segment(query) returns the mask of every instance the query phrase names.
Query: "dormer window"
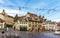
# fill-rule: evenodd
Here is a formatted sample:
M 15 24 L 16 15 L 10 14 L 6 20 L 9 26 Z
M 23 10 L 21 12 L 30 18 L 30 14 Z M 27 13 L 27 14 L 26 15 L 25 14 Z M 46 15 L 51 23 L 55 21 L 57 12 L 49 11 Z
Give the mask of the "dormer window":
M 30 17 L 28 17 L 28 20 L 32 20 L 32 18 Z

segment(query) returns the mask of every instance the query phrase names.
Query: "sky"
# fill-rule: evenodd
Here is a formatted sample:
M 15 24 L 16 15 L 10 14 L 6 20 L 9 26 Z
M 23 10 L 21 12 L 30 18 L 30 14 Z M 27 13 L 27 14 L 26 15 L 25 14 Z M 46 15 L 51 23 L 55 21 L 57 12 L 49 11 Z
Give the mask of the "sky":
M 60 0 L 0 0 L 0 14 L 4 8 L 5 10 L 5 11 L 8 15 L 13 16 L 15 16 L 17 14 L 20 16 L 26 15 L 27 12 L 32 12 L 30 13 L 37 14 L 39 17 L 39 15 L 43 16 L 47 19 L 53 21 L 60 22 Z

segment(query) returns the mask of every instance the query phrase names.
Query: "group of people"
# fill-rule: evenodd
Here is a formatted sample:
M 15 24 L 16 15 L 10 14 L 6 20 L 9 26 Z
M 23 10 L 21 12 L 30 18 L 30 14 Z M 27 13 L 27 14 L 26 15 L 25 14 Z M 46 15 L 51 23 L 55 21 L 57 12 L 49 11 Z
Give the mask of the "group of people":
M 8 31 L 8 27 L 2 31 L 2 35 L 3 34 Z

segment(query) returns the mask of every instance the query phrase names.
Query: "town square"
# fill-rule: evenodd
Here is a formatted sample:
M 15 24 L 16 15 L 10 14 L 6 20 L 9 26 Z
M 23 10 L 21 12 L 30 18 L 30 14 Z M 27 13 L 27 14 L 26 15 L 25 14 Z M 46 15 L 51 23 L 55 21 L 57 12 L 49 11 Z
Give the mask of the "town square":
M 0 0 L 0 38 L 60 38 L 60 0 Z

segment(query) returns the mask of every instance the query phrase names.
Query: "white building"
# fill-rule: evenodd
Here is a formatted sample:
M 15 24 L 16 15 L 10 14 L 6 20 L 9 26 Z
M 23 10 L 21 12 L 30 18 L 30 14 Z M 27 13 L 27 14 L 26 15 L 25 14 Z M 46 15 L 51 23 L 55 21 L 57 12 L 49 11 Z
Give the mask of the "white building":
M 5 23 L 1 18 L 0 20 L 0 29 L 4 29 L 6 27 Z
M 14 29 L 19 30 L 24 30 L 22 29 L 27 30 L 28 24 L 28 22 L 24 20 L 22 21 L 18 20 L 17 23 L 16 21 L 13 27 Z
M 52 23 L 43 23 L 43 25 L 45 28 L 45 30 L 55 30 L 56 28 L 56 23 L 55 25 L 52 21 Z

